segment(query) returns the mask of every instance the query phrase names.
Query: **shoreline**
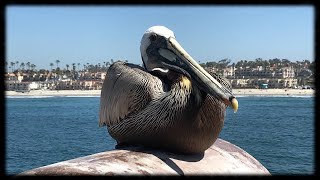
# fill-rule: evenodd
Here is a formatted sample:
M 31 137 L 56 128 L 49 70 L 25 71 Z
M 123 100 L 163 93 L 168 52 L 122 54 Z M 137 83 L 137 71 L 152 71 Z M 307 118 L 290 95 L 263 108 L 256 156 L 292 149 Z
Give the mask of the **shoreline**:
M 315 96 L 315 90 L 311 89 L 233 89 L 233 94 L 236 96 L 275 96 L 279 95 L 284 96 Z M 29 92 L 25 92 L 5 91 L 5 96 L 58 96 L 100 96 L 101 94 L 101 90 L 32 90 Z
M 232 91 L 235 96 L 239 95 L 250 96 L 274 96 L 278 95 L 285 96 L 315 96 L 315 90 L 311 89 L 233 89 Z

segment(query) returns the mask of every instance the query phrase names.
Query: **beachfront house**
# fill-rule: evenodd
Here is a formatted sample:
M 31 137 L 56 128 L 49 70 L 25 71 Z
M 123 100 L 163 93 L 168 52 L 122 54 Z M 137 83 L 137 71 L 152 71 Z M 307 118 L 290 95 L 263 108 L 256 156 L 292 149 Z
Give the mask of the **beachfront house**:
M 9 91 L 27 91 L 40 89 L 40 87 L 39 83 L 35 82 L 27 82 L 11 81 L 6 81 L 5 86 L 6 90 Z
M 293 87 L 297 86 L 298 82 L 296 78 L 250 78 L 246 79 L 230 79 L 230 82 L 233 88 L 260 88 L 261 86 L 261 84 L 268 84 L 268 88 L 295 88 Z

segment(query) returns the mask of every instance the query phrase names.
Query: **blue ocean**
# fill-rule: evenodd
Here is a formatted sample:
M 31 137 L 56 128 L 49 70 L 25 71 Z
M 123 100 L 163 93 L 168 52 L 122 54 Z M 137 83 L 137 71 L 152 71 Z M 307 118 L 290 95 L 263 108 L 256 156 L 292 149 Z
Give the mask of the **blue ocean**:
M 98 117 L 100 97 L 48 97 L 6 97 L 6 133 L 5 140 L 6 156 L 5 163 L 7 175 L 14 175 L 35 168 L 83 156 L 114 149 L 115 141 L 109 135 L 105 127 L 99 128 L 98 123 Z M 314 135 L 315 125 L 315 98 L 311 96 L 275 96 L 271 97 L 257 96 L 245 96 L 237 98 L 239 102 L 239 108 L 237 113 L 233 113 L 232 109 L 228 108 L 224 126 L 220 138 L 235 144 L 249 153 L 264 165 L 272 175 L 303 175 L 315 173 L 315 139 Z

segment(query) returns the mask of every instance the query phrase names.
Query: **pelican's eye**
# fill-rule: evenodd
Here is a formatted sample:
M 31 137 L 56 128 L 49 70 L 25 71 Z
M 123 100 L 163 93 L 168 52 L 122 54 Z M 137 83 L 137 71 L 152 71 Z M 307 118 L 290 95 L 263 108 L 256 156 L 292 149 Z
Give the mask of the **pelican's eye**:
M 151 41 L 155 41 L 157 38 L 157 34 L 151 34 L 149 38 Z

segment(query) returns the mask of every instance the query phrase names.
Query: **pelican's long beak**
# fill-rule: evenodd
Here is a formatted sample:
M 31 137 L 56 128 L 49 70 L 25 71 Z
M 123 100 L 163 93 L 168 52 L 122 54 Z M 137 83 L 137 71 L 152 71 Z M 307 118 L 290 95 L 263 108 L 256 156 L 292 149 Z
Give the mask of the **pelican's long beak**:
M 176 40 L 175 38 L 171 37 L 167 41 L 167 49 L 159 48 L 159 54 L 175 64 L 180 67 L 187 71 L 196 81 L 203 90 L 209 94 L 219 99 L 227 105 L 231 105 L 235 113 L 238 109 L 238 102 L 234 96 L 233 96 L 232 92 L 220 83 L 214 78 L 195 61 L 182 47 Z

